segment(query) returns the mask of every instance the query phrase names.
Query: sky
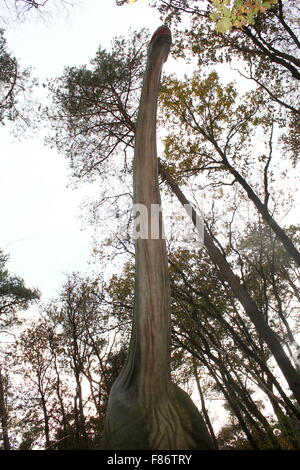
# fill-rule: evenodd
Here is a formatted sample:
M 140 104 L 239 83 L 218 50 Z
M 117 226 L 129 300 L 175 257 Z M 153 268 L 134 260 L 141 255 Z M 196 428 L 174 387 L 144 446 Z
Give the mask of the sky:
M 23 278 L 28 287 L 37 287 L 41 292 L 41 299 L 45 302 L 56 296 L 65 279 L 66 274 L 73 271 L 88 272 L 91 255 L 93 230 L 80 219 L 80 204 L 93 188 L 83 185 L 78 189 L 71 189 L 70 184 L 70 173 L 67 160 L 53 149 L 45 146 L 43 137 L 38 134 L 16 140 L 8 127 L 1 126 L 0 134 L 0 247 L 10 258 L 7 267 L 11 272 Z M 64 67 L 87 64 L 94 56 L 99 46 L 109 48 L 111 40 L 116 35 L 127 35 L 129 29 L 138 30 L 145 27 L 149 28 L 150 36 L 161 23 L 158 13 L 147 5 L 147 0 L 141 0 L 135 4 L 117 7 L 114 0 L 73 0 L 78 4 L 67 11 L 62 9 L 24 17 L 24 21 L 10 23 L 5 26 L 5 34 L 8 48 L 13 56 L 17 58 L 22 67 L 32 67 L 32 74 L 39 79 L 41 84 L 50 78 L 54 78 L 62 74 Z M 213 418 L 220 420 L 225 410 L 215 409 L 216 402 L 210 412 Z M 35 317 L 38 313 L 37 306 L 32 306 L 24 313 L 25 317 Z M 175 67 L 170 57 L 164 70 Z M 188 70 L 193 65 L 184 67 L 184 73 Z
M 0 129 L 1 144 L 0 149 L 0 248 L 11 257 L 7 266 L 10 271 L 23 278 L 28 286 L 40 288 L 43 300 L 54 297 L 65 279 L 65 274 L 74 271 L 86 272 L 89 268 L 88 263 L 90 258 L 92 239 L 92 228 L 84 224 L 80 217 L 80 205 L 85 196 L 92 189 L 87 186 L 75 190 L 68 187 L 70 173 L 67 160 L 53 149 L 45 146 L 43 137 L 37 132 L 33 135 L 25 136 L 19 141 L 14 138 L 10 129 L 3 125 Z M 57 7 L 51 10 L 44 9 L 25 15 L 22 21 L 9 21 L 6 25 L 0 24 L 5 30 L 7 46 L 12 55 L 16 57 L 23 68 L 32 67 L 32 75 L 38 78 L 41 85 L 49 78 L 61 76 L 65 67 L 88 64 L 95 54 L 99 46 L 109 49 L 112 38 L 119 35 L 127 35 L 129 29 L 138 30 L 145 27 L 152 33 L 161 23 L 158 12 L 148 6 L 148 0 L 141 0 L 133 4 L 117 7 L 114 0 L 73 0 L 73 5 L 66 9 L 62 8 L 59 0 L 54 0 Z M 164 67 L 164 71 L 173 71 L 175 67 L 179 76 L 192 70 L 195 64 L 185 64 L 180 68 L 170 56 L 168 62 Z M 49 0 L 47 4 L 52 5 L 53 1 Z
M 0 247 L 10 258 L 7 267 L 11 272 L 22 277 L 29 287 L 38 287 L 41 291 L 43 301 L 54 297 L 65 279 L 66 274 L 73 271 L 87 272 L 89 264 L 92 240 L 92 228 L 84 225 L 80 217 L 79 206 L 90 188 L 86 187 L 75 190 L 68 187 L 70 173 L 66 159 L 54 150 L 44 146 L 43 137 L 37 133 L 16 141 L 8 127 L 2 126 L 0 130 L 0 225 Z M 138 30 L 146 26 L 152 33 L 161 23 L 158 13 L 147 5 L 147 0 L 117 8 L 114 0 L 74 0 L 75 5 L 67 10 L 59 7 L 51 11 L 43 10 L 40 14 L 28 15 L 21 22 L 12 21 L 4 26 L 8 49 L 19 61 L 22 67 L 32 67 L 32 73 L 42 83 L 48 78 L 54 78 L 61 75 L 65 66 L 86 65 L 95 54 L 99 46 L 109 48 L 111 40 L 116 35 L 126 35 L 130 28 Z
M 12 272 L 22 277 L 28 286 L 40 288 L 44 302 L 55 296 L 65 279 L 66 274 L 73 271 L 86 272 L 89 268 L 92 243 L 92 228 L 85 225 L 80 217 L 80 205 L 89 190 L 88 186 L 75 190 L 68 186 L 70 173 L 67 160 L 53 149 L 46 147 L 39 133 L 17 141 L 6 126 L 1 126 L 0 134 L 0 246 L 10 257 L 7 267 Z M 99 46 L 109 48 L 111 39 L 116 35 L 127 34 L 129 28 L 138 30 L 146 26 L 152 33 L 161 23 L 157 11 L 148 7 L 147 1 L 141 0 L 135 4 L 117 7 L 114 0 L 74 0 L 75 5 L 67 10 L 58 8 L 46 13 L 43 9 L 40 15 L 28 15 L 20 22 L 11 22 L 0 27 L 5 27 L 5 35 L 9 50 L 19 61 L 22 67 L 32 67 L 34 76 L 42 83 L 49 78 L 54 78 L 62 74 L 64 67 L 87 64 L 94 56 Z

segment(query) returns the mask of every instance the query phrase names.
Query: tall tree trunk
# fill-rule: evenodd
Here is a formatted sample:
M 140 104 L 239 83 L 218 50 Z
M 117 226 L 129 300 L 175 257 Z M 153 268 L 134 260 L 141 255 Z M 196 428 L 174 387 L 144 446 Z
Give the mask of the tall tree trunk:
M 270 213 L 266 205 L 262 203 L 260 199 L 240 173 L 231 166 L 226 159 L 225 161 L 225 165 L 228 170 L 245 190 L 249 198 L 254 204 L 258 211 L 266 222 L 272 229 L 278 238 L 282 243 L 289 254 L 299 267 L 300 265 L 300 253 L 295 246 L 291 239 L 275 220 Z
M 236 324 L 234 328 L 225 318 L 225 317 L 211 301 L 209 297 L 201 291 L 193 286 L 187 279 L 183 271 L 174 263 L 169 261 L 181 276 L 185 286 L 188 288 L 185 291 L 185 299 L 188 295 L 188 302 L 195 308 L 199 310 L 200 306 L 195 299 L 195 297 L 203 297 L 210 310 L 206 310 L 206 314 L 221 323 L 236 344 L 246 356 L 253 359 L 257 364 L 262 375 L 266 374 L 268 381 L 274 385 L 283 401 L 286 412 L 290 415 L 294 415 L 300 424 L 300 412 L 288 397 L 264 360 L 260 356 L 259 350 L 243 319 L 236 310 L 235 316 Z M 263 392 L 270 393 L 265 383 L 261 380 L 257 371 L 250 369 L 249 372 L 254 378 L 257 381 Z M 195 294 L 194 298 L 189 294 L 189 290 Z M 277 401 L 281 399 L 273 395 L 273 398 Z M 178 295 L 176 289 L 173 294 Z
M 45 449 L 49 448 L 51 444 L 50 438 L 49 417 L 45 395 L 43 389 L 41 382 L 41 378 L 39 377 L 38 376 L 39 386 L 39 391 L 41 399 L 41 402 L 44 420 L 44 425 L 45 445 Z
M 293 430 L 290 423 L 290 418 L 283 411 L 279 405 L 277 400 L 275 399 L 272 388 L 274 387 L 271 381 L 268 381 L 267 389 L 269 390 L 269 394 L 266 389 L 266 393 L 272 405 L 275 414 L 276 414 L 281 431 L 286 443 L 291 446 L 292 449 L 299 449 L 300 442 L 294 434 Z M 299 427 L 299 422 L 298 425 Z
M 209 345 L 215 345 L 216 351 L 218 348 L 218 344 L 214 340 L 214 333 L 210 333 L 206 331 L 203 336 L 200 333 L 201 340 L 206 346 L 206 354 L 213 362 L 216 368 L 219 372 L 222 378 L 223 384 L 230 398 L 230 403 L 234 403 L 238 404 L 238 409 L 240 414 L 251 429 L 252 439 L 251 443 L 253 446 L 253 438 L 260 449 L 261 445 L 260 439 L 257 436 L 267 433 L 273 448 L 280 449 L 280 445 L 267 420 L 260 412 L 257 406 L 253 401 L 248 391 L 240 379 L 234 368 L 230 367 L 230 358 L 222 354 L 214 355 L 209 350 Z M 209 338 L 209 343 L 206 343 L 205 337 Z
M 211 421 L 209 417 L 205 403 L 205 401 L 201 386 L 195 357 L 193 355 L 193 366 L 194 374 L 198 391 L 199 393 L 201 404 L 201 408 L 206 424 L 208 428 L 213 441 L 216 449 L 218 450 L 218 445 L 217 441 Z
M 267 204 L 263 203 L 252 188 L 245 179 L 229 162 L 225 153 L 219 146 L 215 139 L 209 135 L 204 129 L 198 128 L 202 136 L 204 137 L 213 145 L 220 156 L 225 169 L 231 173 L 239 184 L 241 185 L 246 192 L 249 198 L 253 203 L 258 211 L 261 215 L 265 221 L 271 228 L 277 236 L 284 246 L 286 250 L 299 267 L 300 265 L 300 253 L 296 247 L 291 239 L 275 220 L 270 213 L 268 209 Z
M 256 404 L 253 400 L 250 393 L 245 387 L 242 381 L 237 373 L 234 370 L 233 373 L 234 376 L 233 381 L 234 387 L 236 387 L 239 394 L 245 405 L 249 411 L 257 420 L 263 426 L 264 430 L 268 436 L 270 444 L 271 444 L 273 449 L 278 450 L 282 449 L 279 442 L 277 438 L 273 432 L 273 430 L 268 421 L 265 417 L 261 412 Z
M 4 450 L 11 450 L 8 432 L 8 425 L 7 412 L 5 402 L 5 396 L 3 380 L 2 373 L 0 367 L 0 412 L 3 440 Z
M 60 375 L 57 363 L 57 360 L 56 353 L 54 353 L 54 365 L 57 379 L 56 380 L 56 391 L 60 407 L 62 419 L 62 423 L 64 434 L 63 439 L 67 439 L 70 435 L 69 423 L 66 415 L 65 406 L 63 400 L 63 395 L 61 391 L 61 382 Z
M 245 287 L 240 282 L 239 278 L 235 275 L 226 259 L 214 242 L 213 239 L 206 228 L 204 228 L 204 244 L 212 260 L 218 268 L 221 274 L 222 278 L 226 280 L 231 288 L 235 296 L 243 306 L 245 311 L 253 323 L 260 337 L 266 342 L 285 378 L 295 398 L 300 406 L 300 377 L 285 352 L 276 335 L 266 322 L 263 315 L 259 310 L 256 304 L 251 297 Z M 164 167 L 160 164 L 159 169 L 162 176 L 167 182 L 175 194 L 182 205 L 187 205 L 189 202 L 173 178 Z M 193 224 L 198 228 L 200 219 L 193 207 L 191 216 Z
M 211 376 L 213 377 L 224 396 L 233 413 L 236 417 L 240 425 L 242 430 L 245 434 L 249 442 L 249 443 L 253 450 L 259 450 L 259 446 L 256 441 L 243 416 L 239 401 L 235 400 L 230 393 L 230 389 L 222 383 L 220 379 L 215 372 L 215 368 L 210 364 L 206 361 L 206 366 L 208 369 Z
M 82 392 L 82 388 L 80 374 L 76 369 L 74 372 L 76 383 L 76 395 L 74 399 L 75 401 L 76 424 L 77 430 L 76 428 L 76 433 L 79 441 L 78 443 L 81 448 L 83 443 L 87 447 L 88 437 L 86 432 L 85 421 L 84 410 Z M 83 438 L 84 443 L 80 442 Z

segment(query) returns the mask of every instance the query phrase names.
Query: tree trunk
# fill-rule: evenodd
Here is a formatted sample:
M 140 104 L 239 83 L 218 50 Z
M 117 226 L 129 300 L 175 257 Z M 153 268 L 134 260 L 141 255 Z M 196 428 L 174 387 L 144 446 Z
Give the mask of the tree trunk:
M 201 409 L 204 416 L 205 421 L 208 428 L 216 449 L 217 451 L 218 449 L 218 445 L 217 441 L 212 424 L 207 411 L 205 404 L 204 396 L 202 390 L 199 378 L 195 357 L 193 355 L 193 364 L 194 374 L 201 402 Z
M 300 406 L 300 377 L 285 352 L 276 335 L 266 322 L 262 314 L 244 286 L 240 282 L 239 278 L 235 275 L 227 261 L 219 249 L 215 244 L 211 236 L 206 228 L 204 228 L 204 244 L 212 260 L 218 268 L 221 274 L 222 278 L 226 280 L 231 288 L 235 296 L 243 306 L 245 311 L 253 323 L 260 337 L 266 342 L 285 378 L 295 398 Z M 187 205 L 189 202 L 175 181 L 161 163 L 159 169 L 162 176 L 167 182 L 182 205 Z M 191 216 L 193 224 L 197 227 L 200 219 L 193 207 Z
M 266 205 L 262 203 L 260 199 L 239 172 L 232 167 L 228 162 L 223 155 L 223 162 L 225 160 L 225 165 L 228 170 L 245 190 L 249 198 L 254 204 L 258 211 L 264 219 L 272 229 L 278 238 L 282 243 L 289 254 L 297 264 L 300 267 L 300 253 L 295 246 L 290 238 L 286 233 L 279 225 L 272 216 L 269 211 Z
M 76 428 L 76 433 L 78 440 L 78 444 L 81 448 L 82 445 L 87 446 L 88 438 L 86 431 L 85 422 L 84 410 L 82 392 L 82 388 L 80 376 L 80 372 L 74 369 L 74 373 L 76 382 L 76 395 L 74 399 L 75 400 Z M 81 442 L 83 438 L 84 442 Z
M 44 425 L 45 445 L 45 449 L 49 448 L 51 444 L 50 437 L 49 421 L 49 417 L 45 395 L 40 381 L 40 377 L 38 377 L 39 383 L 39 391 L 41 399 L 41 402 L 44 420 Z
M 268 381 L 268 384 L 266 388 L 266 393 L 272 405 L 275 414 L 276 414 L 281 431 L 286 443 L 290 445 L 292 449 L 299 449 L 299 443 L 300 445 L 299 439 L 295 436 L 290 424 L 290 418 L 282 410 L 274 396 L 272 388 L 274 387 L 271 381 Z M 269 389 L 269 394 L 268 392 Z
M 250 430 L 248 427 L 248 425 L 244 419 L 240 406 L 240 403 L 231 396 L 230 389 L 221 382 L 219 378 L 215 373 L 214 369 L 211 365 L 206 362 L 206 366 L 222 392 L 226 400 L 232 411 L 236 417 L 240 425 L 242 430 L 245 434 L 253 450 L 259 450 L 259 447 Z
M 0 370 L 0 412 L 3 440 L 4 450 L 11 450 L 8 432 L 8 425 L 7 412 L 5 404 L 5 396 L 3 380 L 1 371 L 1 367 Z

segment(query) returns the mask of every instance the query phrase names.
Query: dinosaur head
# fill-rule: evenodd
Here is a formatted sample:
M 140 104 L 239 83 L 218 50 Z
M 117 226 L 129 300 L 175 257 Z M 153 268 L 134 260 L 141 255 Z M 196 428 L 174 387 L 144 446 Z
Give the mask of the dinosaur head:
M 165 62 L 167 59 L 170 49 L 172 41 L 172 37 L 170 29 L 165 25 L 161 25 L 154 33 L 150 41 L 148 48 L 148 59 L 152 61 L 159 57 Z

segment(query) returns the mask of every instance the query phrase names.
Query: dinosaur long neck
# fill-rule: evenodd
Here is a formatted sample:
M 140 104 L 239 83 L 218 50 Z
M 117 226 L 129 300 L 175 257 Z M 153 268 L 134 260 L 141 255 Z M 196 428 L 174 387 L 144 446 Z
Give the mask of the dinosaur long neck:
M 170 287 L 165 240 L 161 236 L 161 229 L 159 239 L 146 239 L 138 238 L 135 243 L 135 295 L 134 318 L 130 350 L 127 365 L 127 372 L 136 383 L 138 388 L 139 397 L 145 400 L 152 400 L 166 392 L 170 381 Z M 160 196 L 158 180 L 158 166 L 156 146 L 156 123 L 157 103 L 162 66 L 166 58 L 164 49 L 160 53 L 156 53 L 155 58 L 149 58 L 145 74 L 138 116 L 136 134 L 134 164 L 134 204 L 142 204 L 148 211 L 148 221 L 152 222 L 150 214 L 152 205 L 160 205 Z M 162 226 L 162 220 L 160 216 L 160 230 Z

